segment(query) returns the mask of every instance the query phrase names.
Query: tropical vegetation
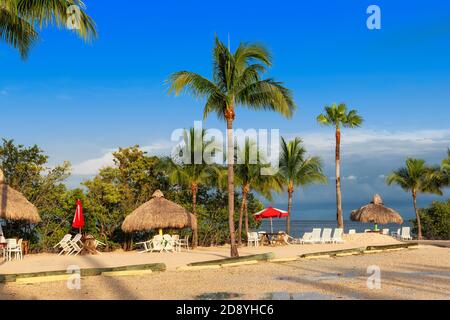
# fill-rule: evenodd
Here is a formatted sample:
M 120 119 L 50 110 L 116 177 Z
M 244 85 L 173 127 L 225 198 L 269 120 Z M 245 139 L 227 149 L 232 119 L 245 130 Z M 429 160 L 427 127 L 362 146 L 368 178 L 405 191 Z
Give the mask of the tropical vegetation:
M 290 225 L 294 188 L 296 186 L 305 186 L 316 183 L 327 183 L 328 179 L 323 173 L 323 165 L 321 159 L 318 157 L 306 157 L 306 150 L 302 143 L 301 139 L 298 137 L 288 142 L 283 138 L 281 138 L 281 152 L 279 165 L 280 167 L 280 173 L 287 187 L 288 197 L 288 216 L 286 219 L 286 230 L 287 234 L 290 234 Z
M 442 189 L 442 184 L 439 167 L 428 166 L 424 160 L 420 159 L 407 158 L 405 166 L 391 173 L 386 179 L 387 184 L 398 184 L 404 191 L 411 192 L 416 219 L 418 240 L 422 239 L 422 229 L 419 211 L 417 204 L 417 197 L 419 193 L 429 193 L 441 195 L 443 194 Z
M 169 93 L 179 94 L 185 90 L 194 96 L 206 99 L 203 112 L 205 118 L 211 113 L 216 113 L 217 117 L 226 121 L 227 129 L 227 151 L 228 169 L 227 173 L 228 195 L 228 207 L 230 242 L 231 247 L 230 252 L 232 257 L 238 257 L 238 251 L 235 239 L 234 210 L 234 195 L 235 191 L 234 174 L 234 148 L 233 125 L 236 115 L 236 107 L 240 106 L 255 110 L 268 110 L 275 111 L 287 117 L 291 117 L 296 107 L 291 91 L 282 84 L 270 78 L 262 80 L 262 75 L 272 63 L 271 53 L 261 44 L 241 43 L 234 53 L 216 37 L 212 56 L 213 60 L 212 76 L 211 80 L 196 73 L 188 71 L 181 71 L 172 74 L 168 81 L 170 85 Z

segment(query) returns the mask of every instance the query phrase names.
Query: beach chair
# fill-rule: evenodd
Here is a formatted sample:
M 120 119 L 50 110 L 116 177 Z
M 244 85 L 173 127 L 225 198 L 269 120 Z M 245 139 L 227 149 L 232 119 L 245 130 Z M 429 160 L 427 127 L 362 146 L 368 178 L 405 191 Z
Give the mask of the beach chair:
M 396 232 L 392 232 L 391 235 L 391 236 L 395 238 L 399 238 L 401 234 L 401 228 L 398 228 Z
M 72 237 L 72 235 L 71 234 L 67 234 L 52 248 L 60 247 L 61 249 L 59 253 L 57 254 L 59 255 L 64 254 L 62 253 L 69 254 L 72 250 L 72 248 L 69 243 Z
M 320 242 L 323 243 L 331 243 L 332 241 L 331 237 L 332 231 L 332 229 L 330 228 L 324 228 L 323 232 L 322 233 L 322 237 L 320 238 Z
M 295 238 L 287 234 L 284 234 L 283 237 L 284 243 L 289 245 L 296 244 L 300 244 L 302 240 L 303 239 Z
M 12 255 L 14 255 L 14 258 L 22 260 L 23 256 L 22 255 L 22 239 L 17 240 L 15 239 L 6 239 L 7 242 L 6 247 L 6 256 L 8 261 L 12 261 Z
M 102 253 L 97 249 L 99 246 L 103 246 L 106 247 L 106 244 L 96 239 L 95 239 L 94 243 L 95 247 L 95 251 L 99 254 L 101 255 Z
M 255 247 L 259 246 L 259 236 L 257 232 L 248 232 L 247 235 L 247 245 L 250 246 L 253 244 Z
M 150 239 L 150 240 L 139 242 L 136 243 L 136 245 L 141 246 L 142 244 L 143 250 L 137 252 L 139 253 L 143 253 L 150 252 L 152 247 L 152 240 L 154 239 Z
M 410 232 L 410 227 L 402 227 L 401 232 L 400 239 L 403 240 L 412 240 L 412 238 Z
M 364 233 L 368 233 L 372 230 L 370 229 L 366 229 L 365 228 Z
M 382 234 L 385 235 L 389 235 L 389 229 L 382 229 Z
M 164 236 L 163 234 L 163 251 L 167 252 L 171 252 L 174 253 L 175 251 L 175 243 L 171 236 L 169 234 L 165 234 Z
M 172 235 L 172 238 L 174 242 L 175 248 L 176 251 L 179 252 L 181 251 L 181 247 L 179 241 L 180 240 L 179 235 Z
M 164 249 L 163 236 L 159 235 L 156 235 L 152 238 L 150 248 L 150 252 L 157 251 L 162 252 Z
M 301 241 L 301 243 L 321 243 L 321 228 L 314 228 L 312 232 L 310 233 L 305 233 Z
M 333 236 L 331 240 L 332 243 L 344 243 L 344 240 L 342 238 L 343 233 L 343 229 L 341 228 L 335 228 L 334 231 Z
M 68 243 L 72 250 L 67 254 L 69 255 L 77 255 L 81 252 L 83 247 L 83 243 L 81 241 L 82 235 L 80 234 L 76 234 L 73 238 L 73 239 L 68 242 Z
M 354 229 L 350 229 L 348 233 L 349 235 L 356 234 L 356 230 Z
M 185 237 L 178 240 L 179 245 L 180 249 L 181 252 L 181 248 L 185 247 L 188 252 L 190 250 L 189 245 L 189 235 L 186 235 Z

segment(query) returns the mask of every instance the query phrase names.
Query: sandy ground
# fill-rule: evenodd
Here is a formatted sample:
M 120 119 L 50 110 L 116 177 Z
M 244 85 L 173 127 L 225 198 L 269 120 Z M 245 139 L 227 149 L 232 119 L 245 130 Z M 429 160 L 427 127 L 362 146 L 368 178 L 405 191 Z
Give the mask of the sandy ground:
M 221 259 L 229 257 L 229 246 L 222 247 L 203 247 L 187 252 L 185 251 L 177 253 L 137 253 L 137 251 L 105 253 L 101 255 L 65 256 L 58 256 L 55 254 L 36 254 L 25 256 L 24 260 L 20 261 L 14 260 L 0 265 L 0 274 L 34 272 L 60 270 L 66 270 L 67 266 L 72 265 L 77 265 L 81 268 L 95 268 L 154 263 L 165 263 L 168 271 L 170 271 L 193 262 Z M 242 247 L 239 251 L 241 256 L 260 253 L 274 252 L 277 258 L 294 257 L 305 253 L 354 248 L 370 245 L 394 244 L 399 242 L 391 237 L 377 234 L 356 234 L 354 235 L 344 235 L 345 243 L 341 244 L 313 244 L 281 246 L 267 247 L 269 246 L 251 247 Z
M 450 249 L 431 246 L 421 246 L 420 248 L 358 256 L 352 256 L 314 260 L 302 260 L 293 262 L 275 263 L 267 262 L 256 265 L 233 267 L 215 270 L 189 271 L 169 271 L 140 276 L 116 277 L 112 278 L 101 276 L 81 278 L 81 290 L 68 290 L 65 281 L 25 285 L 16 283 L 0 284 L 0 299 L 194 299 L 223 298 L 246 299 L 450 299 Z M 370 266 L 378 266 L 381 271 L 381 289 L 368 289 L 367 284 L 368 274 L 366 269 Z

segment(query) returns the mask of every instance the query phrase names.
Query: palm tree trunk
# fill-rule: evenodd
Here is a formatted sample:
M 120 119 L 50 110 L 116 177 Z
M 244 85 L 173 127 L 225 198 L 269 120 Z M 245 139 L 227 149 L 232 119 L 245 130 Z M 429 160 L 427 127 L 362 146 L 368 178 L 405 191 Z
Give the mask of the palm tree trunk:
M 416 191 L 413 191 L 412 195 L 413 199 L 413 203 L 416 216 L 417 225 L 418 231 L 418 240 L 422 240 L 422 230 L 420 217 L 418 208 L 417 207 L 417 195 Z
M 339 128 L 337 126 L 336 131 L 336 156 L 335 160 L 336 166 L 336 194 L 337 216 L 337 223 L 339 228 L 344 228 L 343 218 L 342 213 L 342 202 L 341 187 L 340 166 L 340 147 L 341 133 Z
M 234 210 L 234 152 L 234 143 L 232 125 L 233 120 L 234 116 L 234 112 L 231 108 L 228 112 L 232 115 L 226 115 L 227 123 L 227 150 L 228 172 L 228 217 L 229 221 L 230 243 L 230 253 L 231 257 L 239 257 L 238 251 L 235 240 Z
M 247 191 L 247 190 L 246 186 L 243 186 L 242 189 L 242 201 L 240 209 L 239 219 L 238 232 L 238 246 L 241 246 L 242 244 L 242 234 L 243 216 L 246 203 Z
M 197 197 L 198 187 L 196 184 L 192 184 L 191 186 L 192 198 L 192 202 L 193 214 L 196 218 L 197 220 L 197 213 L 196 209 L 197 205 Z M 198 245 L 198 222 L 197 224 L 197 228 L 193 229 L 193 235 L 192 244 L 192 248 L 196 248 Z
M 245 229 L 246 235 L 248 234 L 249 230 L 249 226 L 248 209 L 247 203 L 246 201 L 244 209 L 245 215 Z
M 293 192 L 294 191 L 293 188 L 292 182 L 289 182 L 288 193 L 288 215 L 286 218 L 286 232 L 289 236 L 290 234 L 290 233 L 291 225 L 290 227 L 291 217 Z

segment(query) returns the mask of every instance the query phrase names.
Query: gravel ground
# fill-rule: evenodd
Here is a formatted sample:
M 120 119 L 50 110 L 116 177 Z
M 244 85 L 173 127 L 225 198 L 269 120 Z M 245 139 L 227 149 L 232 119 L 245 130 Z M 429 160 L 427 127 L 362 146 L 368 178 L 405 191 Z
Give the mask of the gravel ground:
M 423 246 L 418 249 L 413 249 L 358 256 L 352 256 L 315 260 L 305 260 L 281 263 L 266 263 L 213 270 L 191 271 L 169 271 L 142 276 L 110 277 L 99 276 L 82 278 L 80 290 L 68 290 L 65 281 L 24 285 L 14 283 L 0 284 L 0 299 L 211 299 L 220 298 L 243 299 L 450 299 L 450 248 L 440 248 L 432 246 Z M 367 285 L 369 266 L 378 266 L 381 272 L 381 289 L 369 289 Z

